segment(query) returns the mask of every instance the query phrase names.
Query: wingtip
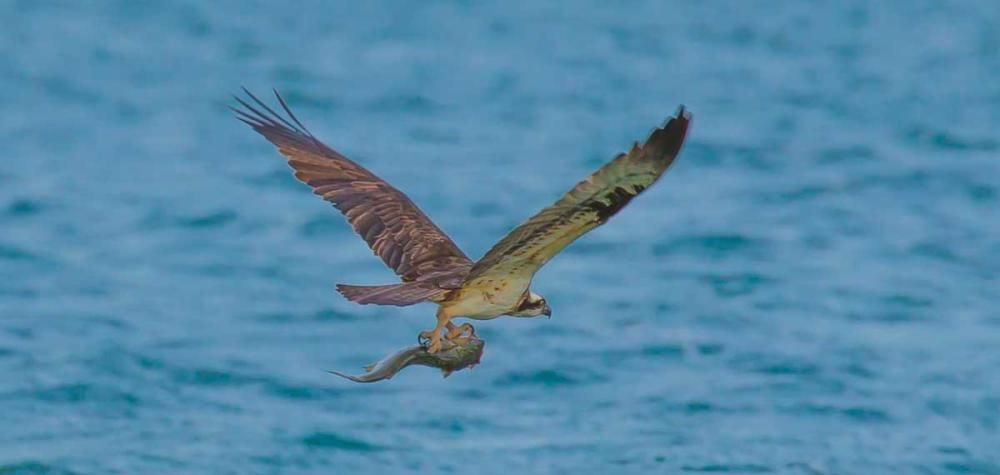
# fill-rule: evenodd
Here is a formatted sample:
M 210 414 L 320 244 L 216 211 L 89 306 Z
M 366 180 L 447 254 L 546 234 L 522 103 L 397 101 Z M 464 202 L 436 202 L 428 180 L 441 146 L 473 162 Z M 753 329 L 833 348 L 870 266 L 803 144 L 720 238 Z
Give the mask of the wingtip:
M 686 121 L 690 121 L 693 117 L 689 110 L 688 110 L 684 104 L 680 104 L 675 115 L 670 119 L 682 119 Z
M 685 105 L 680 104 L 675 115 L 668 118 L 662 126 L 653 130 L 643 145 L 643 149 L 648 148 L 661 151 L 662 156 L 674 157 L 678 154 L 687 134 L 692 115 Z
M 684 104 L 680 104 L 674 116 L 669 117 L 660 129 L 665 131 L 679 133 L 682 135 L 686 134 L 688 128 L 693 116 Z

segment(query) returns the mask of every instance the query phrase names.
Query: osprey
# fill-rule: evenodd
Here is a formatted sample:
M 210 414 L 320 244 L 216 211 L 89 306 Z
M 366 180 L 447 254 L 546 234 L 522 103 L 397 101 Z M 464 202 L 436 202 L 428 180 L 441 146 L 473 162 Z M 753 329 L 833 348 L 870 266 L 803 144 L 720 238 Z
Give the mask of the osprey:
M 637 142 L 563 195 L 557 202 L 537 213 L 500 240 L 479 261 L 471 261 L 406 195 L 360 165 L 320 142 L 295 116 L 281 96 L 273 91 L 287 118 L 272 109 L 244 88 L 254 105 L 235 97 L 243 109 L 232 108 L 238 118 L 273 143 L 286 158 L 297 179 L 313 188 L 313 192 L 336 207 L 381 260 L 398 275 L 402 283 L 370 286 L 337 284 L 336 288 L 346 299 L 361 304 L 405 306 L 427 301 L 438 304 L 436 327 L 418 335 L 428 341 L 428 352 L 435 353 L 441 348 L 441 338 L 454 339 L 475 332 L 470 324 L 455 325 L 450 321 L 458 316 L 484 321 L 504 315 L 519 317 L 552 316 L 545 298 L 529 290 L 533 276 L 548 260 L 582 235 L 606 222 L 645 189 L 656 182 L 679 154 L 692 118 L 683 106 L 662 127 L 654 129 L 642 146 Z

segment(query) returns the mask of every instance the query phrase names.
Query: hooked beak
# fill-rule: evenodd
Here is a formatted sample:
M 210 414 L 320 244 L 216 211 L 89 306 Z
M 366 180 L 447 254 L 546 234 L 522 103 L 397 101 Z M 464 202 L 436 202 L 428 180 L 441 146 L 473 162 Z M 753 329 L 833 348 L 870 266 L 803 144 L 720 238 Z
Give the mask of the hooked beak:
M 551 318 L 551 308 L 546 304 L 543 308 L 542 314 L 549 318 Z

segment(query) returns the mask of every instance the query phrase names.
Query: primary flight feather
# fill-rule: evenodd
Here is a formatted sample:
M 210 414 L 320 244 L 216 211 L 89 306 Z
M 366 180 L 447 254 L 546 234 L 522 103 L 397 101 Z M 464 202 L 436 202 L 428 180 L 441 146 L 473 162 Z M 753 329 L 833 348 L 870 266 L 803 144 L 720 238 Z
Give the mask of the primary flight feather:
M 281 115 L 244 89 L 251 102 L 235 97 L 241 108 L 233 108 L 238 118 L 270 141 L 288 161 L 297 179 L 311 186 L 314 192 L 337 208 L 378 257 L 400 277 L 402 283 L 376 286 L 336 285 L 345 298 L 358 303 L 403 306 L 428 301 L 438 303 L 436 328 L 420 334 L 429 341 L 428 352 L 438 352 L 441 337 L 453 339 L 473 330 L 467 323 L 456 327 L 450 320 L 457 317 L 485 320 L 505 315 L 525 318 L 552 314 L 545 299 L 529 290 L 533 275 L 551 258 L 576 239 L 605 222 L 661 177 L 681 151 L 692 117 L 683 107 L 661 127 L 654 130 L 643 144 L 636 142 L 628 152 L 620 154 L 562 196 L 556 203 L 542 210 L 517 227 L 474 263 L 403 193 L 361 166 L 320 142 L 301 124 L 276 90 L 274 95 L 287 117 Z

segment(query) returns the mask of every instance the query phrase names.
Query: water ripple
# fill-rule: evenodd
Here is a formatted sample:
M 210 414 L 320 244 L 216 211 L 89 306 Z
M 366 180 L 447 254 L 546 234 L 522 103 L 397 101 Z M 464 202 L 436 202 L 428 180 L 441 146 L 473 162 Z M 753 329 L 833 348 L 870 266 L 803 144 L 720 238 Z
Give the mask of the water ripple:
M 358 439 L 330 432 L 315 432 L 304 437 L 300 440 L 303 444 L 311 448 L 360 452 L 372 452 L 384 450 L 384 447 Z

